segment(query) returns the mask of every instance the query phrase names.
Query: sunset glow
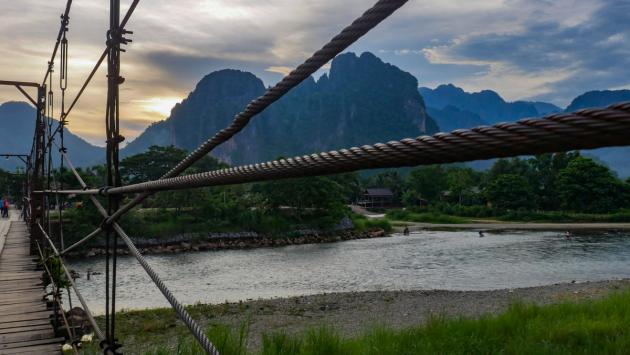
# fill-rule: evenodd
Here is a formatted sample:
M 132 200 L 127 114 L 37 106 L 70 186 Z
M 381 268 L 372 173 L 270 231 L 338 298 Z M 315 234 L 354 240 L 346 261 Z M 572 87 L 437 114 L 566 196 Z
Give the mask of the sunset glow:
M 151 98 L 140 100 L 135 100 L 134 103 L 138 105 L 141 110 L 147 112 L 152 113 L 156 113 L 160 115 L 164 118 L 169 116 L 172 108 L 182 100 L 178 97 L 151 97 Z

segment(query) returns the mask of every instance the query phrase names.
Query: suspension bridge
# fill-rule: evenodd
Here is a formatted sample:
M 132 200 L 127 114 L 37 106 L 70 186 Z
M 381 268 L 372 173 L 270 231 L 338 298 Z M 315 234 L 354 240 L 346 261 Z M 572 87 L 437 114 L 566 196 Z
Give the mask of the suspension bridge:
M 158 180 L 123 186 L 119 172 L 119 146 L 125 139 L 120 133 L 120 87 L 124 82 L 121 72 L 122 51 L 132 42 L 127 25 L 140 1 L 132 0 L 125 14 L 121 18 L 120 0 L 110 0 L 110 24 L 104 31 L 106 44 L 95 65 L 72 100 L 66 101 L 70 16 L 73 0 L 67 0 L 52 54 L 41 83 L 1 80 L 0 85 L 14 86 L 36 107 L 35 128 L 30 153 L 3 155 L 20 159 L 25 163 L 24 200 L 18 218 L 0 223 L 0 354 L 34 354 L 59 353 L 63 343 L 76 353 L 80 352 L 81 329 L 69 321 L 61 294 L 63 288 L 71 288 L 105 354 L 119 354 L 125 350 L 116 337 L 117 261 L 119 246 L 125 246 L 150 277 L 207 354 L 218 354 L 217 349 L 138 250 L 129 236 L 116 221 L 155 192 L 162 191 L 333 174 L 368 169 L 425 165 L 613 146 L 630 145 L 630 103 L 620 103 L 609 106 L 445 133 L 374 144 L 192 174 L 184 174 L 186 169 L 240 132 L 251 120 L 404 5 L 407 0 L 379 0 L 279 82 L 249 104 L 233 118 L 232 123 L 208 139 Z M 71 113 L 103 62 L 107 63 L 107 96 L 105 100 L 107 186 L 88 186 L 77 171 L 64 144 L 64 130 Z M 97 324 L 64 262 L 64 255 L 99 235 L 104 235 L 106 248 L 104 308 L 104 326 Z M 75 244 L 65 246 L 63 234 L 63 200 L 68 194 L 86 195 L 102 216 L 102 223 Z M 64 189 L 62 181 L 55 181 L 54 169 L 65 167 L 72 172 L 82 189 Z M 62 97 L 56 126 L 53 96 L 57 86 Z M 55 228 L 51 222 L 51 213 L 59 213 Z M 58 163 L 52 161 L 55 150 L 62 156 Z M 58 83 L 52 80 L 58 62 Z M 123 196 L 132 198 L 122 206 Z M 52 212 L 51 205 L 59 206 Z

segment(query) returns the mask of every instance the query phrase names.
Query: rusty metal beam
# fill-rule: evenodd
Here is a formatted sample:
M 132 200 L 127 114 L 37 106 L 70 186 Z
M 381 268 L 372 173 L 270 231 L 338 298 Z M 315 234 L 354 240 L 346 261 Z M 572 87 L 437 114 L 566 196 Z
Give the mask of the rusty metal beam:
M 30 82 L 12 81 L 0 80 L 0 85 L 17 86 L 31 87 L 35 87 L 37 88 L 41 86 L 38 83 Z

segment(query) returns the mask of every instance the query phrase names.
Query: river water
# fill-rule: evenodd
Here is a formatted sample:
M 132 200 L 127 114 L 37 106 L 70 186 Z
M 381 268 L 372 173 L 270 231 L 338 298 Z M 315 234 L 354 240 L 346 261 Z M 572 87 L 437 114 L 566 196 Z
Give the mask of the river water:
M 368 239 L 326 244 L 317 244 L 246 250 L 231 250 L 145 256 L 147 261 L 152 265 L 178 299 L 185 304 L 209 303 L 346 291 L 439 289 L 454 290 L 483 290 L 534 286 L 573 281 L 593 281 L 618 278 L 630 278 L 630 233 L 603 233 L 579 234 L 567 241 L 559 232 L 516 232 L 488 233 L 481 239 L 475 231 L 423 231 L 406 236 L 396 235 L 390 238 Z M 118 258 L 117 308 L 136 309 L 168 306 L 167 302 L 135 259 L 129 255 Z M 75 282 L 95 314 L 104 312 L 104 274 L 93 276 L 89 281 L 84 277 L 88 269 L 103 271 L 105 263 L 103 257 L 69 261 L 69 266 L 82 275 Z

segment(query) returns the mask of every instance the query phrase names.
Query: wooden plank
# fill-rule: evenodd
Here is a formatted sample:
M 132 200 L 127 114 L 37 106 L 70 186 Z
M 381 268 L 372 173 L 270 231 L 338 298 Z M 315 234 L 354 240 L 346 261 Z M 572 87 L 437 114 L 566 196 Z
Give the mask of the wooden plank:
M 53 313 L 49 311 L 44 311 L 42 312 L 35 312 L 17 315 L 0 315 L 0 323 L 4 323 L 17 322 L 27 320 L 40 320 L 44 319 L 48 320 Z
M 22 348 L 32 346 L 52 344 L 61 344 L 66 340 L 62 337 L 57 338 L 52 338 L 37 340 L 10 343 L 0 344 L 0 350 L 19 348 Z
M 42 279 L 44 274 L 37 262 L 37 258 L 30 254 L 30 242 L 28 233 L 23 222 L 11 221 L 3 250 L 0 254 L 0 355 L 9 354 L 44 354 L 59 353 L 64 339 L 55 336 L 51 323 L 52 310 L 48 308 L 44 297 L 45 293 Z
M 38 320 L 29 320 L 17 322 L 5 323 L 0 323 L 0 330 L 11 329 L 18 329 L 24 327 L 40 326 L 45 325 L 52 327 L 51 323 L 49 319 L 42 319 Z
M 43 325 L 33 325 L 21 327 L 10 328 L 4 329 L 0 329 L 0 335 L 17 333 L 24 332 L 34 331 L 45 330 L 50 330 L 52 329 L 50 325 L 51 324 L 45 324 Z
M 53 354 L 59 354 L 61 351 L 61 344 L 49 344 L 43 345 L 34 346 L 19 348 L 14 349 L 0 350 L 0 355 L 30 355 Z
M 44 303 L 43 298 L 43 294 L 35 296 L 28 295 L 26 295 L 19 298 L 11 298 L 3 299 L 0 301 L 3 305 L 8 306 L 24 304 L 29 303 Z
M 32 303 L 30 304 L 14 305 L 14 307 L 6 308 L 0 308 L 0 313 L 4 316 L 21 314 L 32 313 L 37 312 L 50 311 L 44 303 L 36 304 Z
M 4 344 L 41 340 L 55 338 L 54 332 L 51 328 L 47 330 L 37 330 L 25 331 L 18 333 L 0 335 L 0 344 Z

